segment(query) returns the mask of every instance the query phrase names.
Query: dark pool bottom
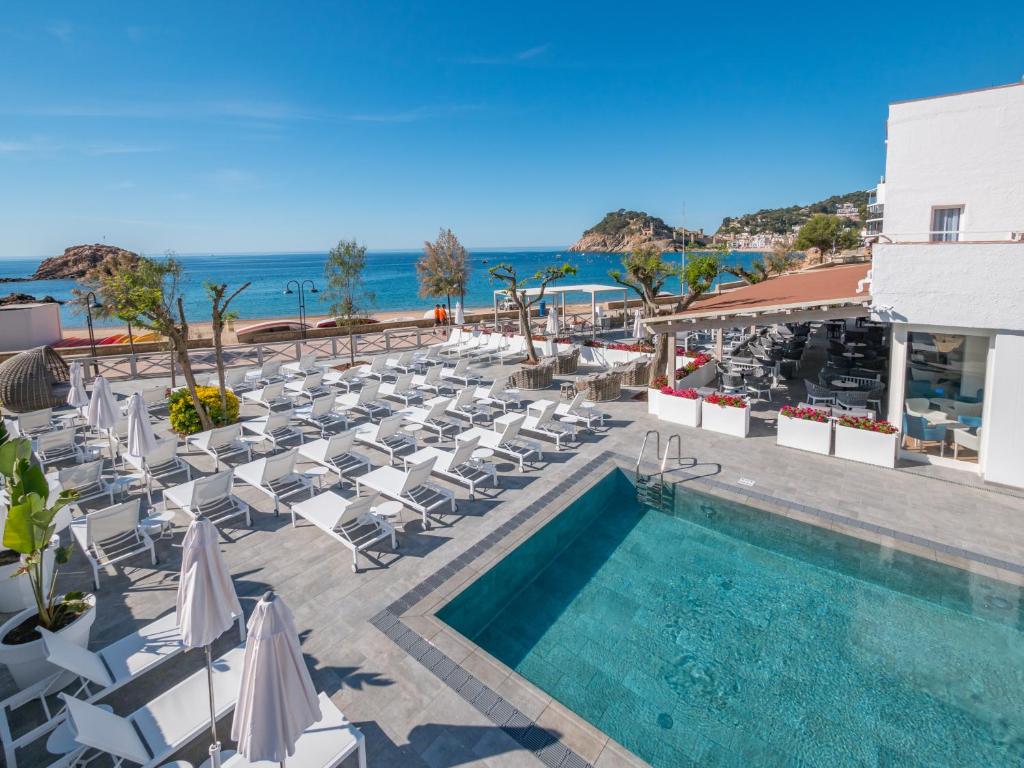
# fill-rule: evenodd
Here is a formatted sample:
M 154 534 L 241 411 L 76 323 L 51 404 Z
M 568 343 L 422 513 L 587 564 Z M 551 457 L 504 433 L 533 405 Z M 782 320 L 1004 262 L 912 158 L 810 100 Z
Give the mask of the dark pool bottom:
M 681 488 L 672 514 L 642 508 L 627 477 L 616 469 L 443 608 L 438 617 L 569 708 L 658 768 L 685 766 L 1024 766 L 1024 651 L 1020 588 Z

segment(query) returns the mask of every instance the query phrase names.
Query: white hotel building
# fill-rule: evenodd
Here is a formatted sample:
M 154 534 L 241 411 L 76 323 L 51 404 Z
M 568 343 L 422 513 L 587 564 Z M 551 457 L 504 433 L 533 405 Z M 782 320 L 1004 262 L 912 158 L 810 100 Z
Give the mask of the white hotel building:
M 891 104 L 887 126 L 887 152 L 884 185 L 878 190 L 872 213 L 875 235 L 870 288 L 873 318 L 892 324 L 892 351 L 888 398 L 890 420 L 929 399 L 933 408 L 952 409 L 969 428 L 954 461 L 949 445 L 928 450 L 902 451 L 902 458 L 941 464 L 976 472 L 989 482 L 1024 488 L 1024 82 L 1005 86 Z M 977 451 L 962 448 L 971 442 L 975 434 Z

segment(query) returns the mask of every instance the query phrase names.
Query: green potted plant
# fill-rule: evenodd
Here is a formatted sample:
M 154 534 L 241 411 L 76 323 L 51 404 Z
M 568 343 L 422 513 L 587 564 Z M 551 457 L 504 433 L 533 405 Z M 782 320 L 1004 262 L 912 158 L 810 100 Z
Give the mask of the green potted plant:
M 56 535 L 56 516 L 76 495 L 66 490 L 52 499 L 46 478 L 40 466 L 32 461 L 31 442 L 27 439 L 17 439 L 0 445 L 0 472 L 5 480 L 8 499 L 8 509 L 3 532 L 3 546 L 19 554 L 21 562 L 18 572 L 28 577 L 34 604 L 18 612 L 0 626 L 0 662 L 7 666 L 18 687 L 23 688 L 53 673 L 54 669 L 45 659 L 45 650 L 37 629 L 41 627 L 59 634 L 68 641 L 85 648 L 95 617 L 95 598 L 81 593 L 56 594 L 56 583 L 59 566 L 67 562 L 71 552 L 70 546 L 60 547 Z

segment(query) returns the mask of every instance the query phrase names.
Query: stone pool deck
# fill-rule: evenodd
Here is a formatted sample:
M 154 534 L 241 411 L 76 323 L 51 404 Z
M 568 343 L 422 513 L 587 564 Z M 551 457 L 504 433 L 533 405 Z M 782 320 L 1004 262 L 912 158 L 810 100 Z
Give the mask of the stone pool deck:
M 522 475 L 501 461 L 501 487 L 470 502 L 459 488 L 459 511 L 428 530 L 411 521 L 396 552 L 384 548 L 362 574 L 351 573 L 349 551 L 311 526 L 291 527 L 288 514 L 275 517 L 268 499 L 241 484 L 238 493 L 255 508 L 253 528 L 225 528 L 223 550 L 247 613 L 265 589 L 273 588 L 293 610 L 313 679 L 366 735 L 369 765 L 408 768 L 454 766 L 630 766 L 644 763 L 431 617 L 433 609 L 556 513 L 612 465 L 633 461 L 647 429 L 681 434 L 683 463 L 672 475 L 718 495 L 959 566 L 971 572 L 1024 584 L 1024 497 L 1004 489 L 984 486 L 968 474 L 917 467 L 887 470 L 776 447 L 772 422 L 756 407 L 753 436 L 745 440 L 661 423 L 646 414 L 646 403 L 624 398 L 600 407 L 613 416 L 605 432 L 586 436 L 578 448 L 545 453 L 545 462 Z M 160 563 L 154 569 L 142 558 L 102 574 L 93 644 L 98 647 L 174 609 L 181 528 L 172 539 L 157 542 Z M 117 712 L 127 712 L 200 666 L 199 653 L 191 653 L 179 663 L 130 685 L 114 702 Z M 87 565 L 77 552 L 61 576 L 61 589 L 91 589 Z M 199 738 L 177 756 L 199 765 L 205 757 L 206 743 Z M 203 454 L 189 454 L 186 459 L 200 472 L 212 472 L 212 462 Z M 226 749 L 230 747 L 229 717 L 218 726 Z M 5 672 L 0 680 L 0 696 L 14 690 Z M 557 386 L 527 396 L 558 398 Z M 479 368 L 485 377 L 512 369 Z M 691 761 L 698 766 L 706 755 L 695 748 Z M 368 453 L 379 466 L 387 457 L 370 449 Z M 223 653 L 232 642 L 226 635 L 217 649 Z M 130 386 L 119 382 L 113 389 L 126 393 Z M 166 383 L 151 379 L 134 388 Z M 255 409 L 246 408 L 242 417 L 258 415 Z

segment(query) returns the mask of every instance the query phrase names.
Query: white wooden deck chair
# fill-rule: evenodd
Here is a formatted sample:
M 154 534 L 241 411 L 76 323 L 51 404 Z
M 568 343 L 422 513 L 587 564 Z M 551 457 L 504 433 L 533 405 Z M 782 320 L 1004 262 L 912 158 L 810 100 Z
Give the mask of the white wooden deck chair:
M 114 486 L 103 477 L 104 458 L 92 461 L 58 470 L 55 474 L 47 475 L 51 483 L 51 496 L 62 491 L 74 490 L 77 494 L 76 504 L 105 496 L 109 498 L 109 502 L 112 506 L 114 502 Z
M 299 360 L 281 365 L 280 369 L 285 375 L 294 376 L 302 376 L 319 371 L 316 352 L 306 352 L 301 355 Z
M 288 764 L 305 768 L 335 768 L 351 755 L 357 754 L 357 768 L 367 768 L 365 740 L 361 731 L 346 719 L 325 693 L 319 693 L 321 719 L 309 726 L 295 741 L 295 753 L 287 759 Z M 274 768 L 265 762 L 252 762 L 237 753 L 221 760 L 221 768 Z
M 340 480 L 350 473 L 357 471 L 369 472 L 372 467 L 370 459 L 361 453 L 352 450 L 355 439 L 355 430 L 349 430 L 325 439 L 318 439 L 299 447 L 300 456 L 337 473 Z
M 436 484 L 429 480 L 436 458 L 430 458 L 423 462 L 412 466 L 407 472 L 391 466 L 378 468 L 363 476 L 356 478 L 357 493 L 361 494 L 364 487 L 393 499 L 421 514 L 424 528 L 430 528 L 429 514 L 443 515 L 445 507 L 453 514 L 457 509 L 454 493 L 448 489 Z
M 476 402 L 474 387 L 467 387 L 458 391 L 448 407 L 446 412 L 466 418 L 470 421 L 471 426 L 475 424 L 476 419 L 488 420 L 493 416 L 490 408 Z
M 366 366 L 362 366 L 361 371 L 363 375 L 377 380 L 381 382 L 385 380 L 385 377 L 394 376 L 394 374 L 389 367 L 387 363 L 387 359 L 385 355 L 381 355 L 372 359 L 370 365 Z
M 355 393 L 350 392 L 336 397 L 336 403 L 346 409 L 362 413 L 371 419 L 392 413 L 392 405 L 378 398 L 380 383 L 376 381 L 367 381 L 359 391 Z
M 469 367 L 470 361 L 467 359 L 460 359 L 453 368 L 442 370 L 442 378 L 460 383 L 467 387 L 471 384 L 478 384 L 482 381 L 479 376 L 469 373 Z
M 99 590 L 99 569 L 117 563 L 148 551 L 153 565 L 157 563 L 154 543 L 147 533 L 140 528 L 140 499 L 134 499 L 89 513 L 72 521 L 69 527 L 72 537 L 88 561 L 93 573 L 94 587 Z
M 290 405 L 289 399 L 284 396 L 285 383 L 282 381 L 278 381 L 267 384 L 258 389 L 242 393 L 242 402 L 257 405 L 271 411 L 278 406 Z
M 200 451 L 209 455 L 215 459 L 215 468 L 219 468 L 221 460 L 227 457 L 241 453 L 246 453 L 247 460 L 251 460 L 252 454 L 251 444 L 242 440 L 242 428 L 240 424 L 234 424 L 187 436 L 186 441 L 186 446 L 192 445 Z
M 266 456 L 249 463 L 236 467 L 234 471 L 235 479 L 245 482 L 261 491 L 273 500 L 275 515 L 279 513 L 280 501 L 295 495 L 305 493 L 310 497 L 314 494 L 312 479 L 295 471 L 295 465 L 298 454 L 296 447 L 275 456 Z
M 17 414 L 13 420 L 13 425 L 16 436 L 31 437 L 53 431 L 54 427 L 51 407 L 39 410 Z
M 520 426 L 520 430 L 534 433 L 555 441 L 557 450 L 561 450 L 561 443 L 563 439 L 573 441 L 578 439 L 578 431 L 575 424 L 555 420 L 554 415 L 557 402 L 549 401 L 538 410 L 527 414 Z M 504 416 L 495 420 L 495 427 L 498 422 L 508 417 Z
M 521 407 L 521 398 L 514 392 L 507 392 L 504 383 L 496 378 L 489 386 L 476 387 L 473 393 L 474 400 L 482 405 L 500 407 L 503 413 L 507 413 L 509 406 Z
M 305 374 L 301 380 L 296 380 L 288 382 L 284 385 L 286 395 L 301 398 L 312 399 L 319 396 L 331 394 L 331 390 L 322 383 L 323 377 L 323 373 L 319 371 Z
M 76 429 L 68 428 L 38 434 L 34 439 L 35 453 L 44 469 L 46 465 L 68 460 L 79 462 L 83 461 L 85 454 L 81 447 L 76 444 Z
M 379 392 L 382 396 L 402 401 L 405 406 L 409 406 L 410 401 L 421 398 L 421 393 L 414 384 L 414 373 L 410 372 L 400 374 L 394 382 L 385 382 L 380 384 Z
M 177 440 L 172 438 L 157 439 L 155 449 L 145 457 L 140 457 L 124 454 L 123 460 L 135 470 L 142 473 L 145 478 L 147 498 L 152 504 L 152 490 L 153 482 L 159 480 L 162 484 L 165 479 L 184 473 L 187 480 L 191 480 L 191 467 L 177 455 Z
M 217 525 L 240 516 L 244 517 L 246 524 L 251 526 L 251 511 L 248 505 L 232 493 L 233 471 L 225 470 L 216 474 L 194 480 L 165 490 L 163 496 L 165 510 L 174 507 L 179 508 L 186 514 L 194 518 L 201 515 Z
M 359 573 L 357 555 L 384 538 L 390 538 L 392 547 L 398 548 L 397 536 L 392 525 L 373 511 L 379 494 L 373 494 L 348 500 L 331 491 L 326 491 L 309 500 L 293 504 L 291 508 L 292 525 L 296 526 L 297 516 L 308 521 L 350 549 L 352 554 L 352 570 Z
M 280 443 L 287 440 L 297 438 L 300 443 L 304 442 L 304 433 L 296 427 L 290 424 L 293 417 L 293 412 L 290 408 L 286 410 L 271 412 L 266 416 L 247 420 L 240 422 L 243 429 L 264 441 L 270 442 L 274 450 L 281 447 Z
M 360 367 L 356 366 L 342 371 L 329 370 L 324 375 L 323 382 L 329 385 L 344 387 L 346 392 L 351 392 L 353 386 L 362 384 L 364 377 Z
M 322 437 L 326 437 L 327 433 L 339 428 L 348 429 L 348 418 L 346 414 L 334 410 L 335 404 L 335 396 L 329 393 L 312 398 L 309 405 L 296 408 L 293 414 L 294 418 L 318 429 Z
M 425 373 L 415 375 L 413 379 L 413 384 L 421 390 L 428 390 L 440 395 L 442 389 L 449 389 L 454 391 L 454 387 L 450 384 L 446 384 L 441 377 L 442 369 L 441 365 L 434 365 L 426 369 Z
M 445 415 L 452 399 L 444 397 L 436 397 L 424 403 L 423 407 L 415 407 L 402 410 L 398 413 L 410 422 L 420 424 L 436 433 L 441 440 L 460 431 L 460 425 L 446 419 Z
M 367 424 L 355 429 L 355 437 L 356 441 L 376 448 L 388 454 L 390 464 L 394 463 L 397 452 L 415 450 L 416 446 L 415 439 L 410 435 L 402 431 L 403 418 L 399 413 L 383 418 L 378 424 Z
M 153 768 L 162 764 L 173 754 L 209 728 L 210 715 L 207 671 L 203 668 L 125 717 L 108 712 L 93 704 L 62 694 L 72 735 L 82 747 L 111 756 L 114 768 L 137 764 L 143 768 Z M 214 661 L 212 675 L 213 697 L 217 720 L 230 713 L 236 706 L 242 672 L 245 646 L 237 646 Z
M 415 350 L 405 350 L 396 358 L 392 358 L 387 360 L 388 367 L 393 370 L 399 371 L 403 373 L 410 373 L 414 371 L 415 365 Z
M 432 473 L 451 482 L 467 486 L 469 490 L 469 499 L 474 500 L 477 485 L 488 480 L 496 488 L 499 483 L 497 469 L 493 464 L 472 459 L 472 454 L 479 446 L 479 437 L 464 441 L 457 442 L 454 451 L 448 451 L 432 446 L 425 447 L 404 458 L 405 468 L 421 463 L 432 458 L 436 460 L 432 468 Z
M 540 443 L 519 437 L 519 429 L 526 416 L 519 414 L 509 414 L 502 423 L 495 423 L 493 430 L 480 427 L 473 427 L 455 436 L 458 442 L 478 438 L 480 447 L 491 448 L 497 454 L 516 461 L 520 472 L 524 472 L 524 462 L 535 454 L 538 460 L 543 460 L 543 453 Z
M 593 406 L 587 407 L 583 405 L 585 399 L 583 393 L 577 393 L 570 403 L 558 403 L 555 409 L 555 416 L 560 417 L 570 417 L 564 419 L 570 422 L 574 419 L 584 424 L 588 430 L 593 430 L 595 423 L 603 428 L 605 418 L 611 418 L 608 414 L 602 412 Z
M 269 361 L 264 363 L 260 367 L 251 370 L 246 373 L 246 378 L 256 383 L 260 383 L 264 384 L 283 381 L 284 377 L 281 373 L 282 361 Z

